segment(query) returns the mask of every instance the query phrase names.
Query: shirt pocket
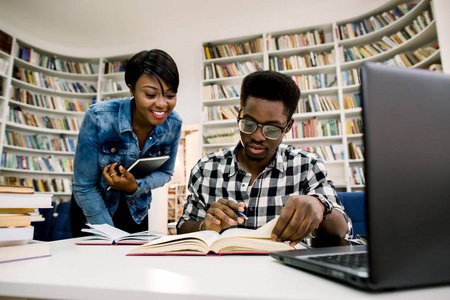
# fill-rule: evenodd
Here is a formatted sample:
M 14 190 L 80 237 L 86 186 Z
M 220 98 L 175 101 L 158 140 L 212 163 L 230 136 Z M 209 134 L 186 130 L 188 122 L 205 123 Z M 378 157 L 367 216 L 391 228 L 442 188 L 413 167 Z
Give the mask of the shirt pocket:
M 111 164 L 116 162 L 120 165 L 123 165 L 125 156 L 126 156 L 128 149 L 126 143 L 125 145 L 123 141 L 109 141 L 105 142 L 101 145 L 100 158 L 99 157 L 101 167 L 104 168 L 106 165 Z
M 161 144 L 159 145 L 154 145 L 150 148 L 148 152 L 148 156 L 153 157 L 170 155 L 171 151 L 171 147 L 168 145 Z

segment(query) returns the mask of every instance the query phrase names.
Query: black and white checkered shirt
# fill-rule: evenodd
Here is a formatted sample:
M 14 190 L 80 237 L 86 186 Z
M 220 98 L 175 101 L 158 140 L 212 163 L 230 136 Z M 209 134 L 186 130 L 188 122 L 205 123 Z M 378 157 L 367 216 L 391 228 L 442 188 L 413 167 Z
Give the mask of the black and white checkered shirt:
M 306 151 L 282 144 L 278 148 L 275 158 L 256 179 L 249 188 L 251 174 L 243 170 L 236 158 L 238 143 L 237 147 L 227 148 L 203 157 L 192 169 L 188 188 L 190 193 L 185 204 L 183 213 L 177 225 L 178 229 L 187 220 L 200 221 L 204 219 L 211 204 L 221 198 L 242 201 L 246 204 L 244 214 L 249 218 L 244 223 L 236 226 L 246 228 L 255 229 L 263 225 L 279 215 L 282 208 L 290 195 L 308 195 L 316 197 L 326 206 L 331 206 L 342 213 L 347 221 L 348 227 L 346 238 L 352 237 L 352 224 L 342 205 L 337 197 L 334 184 L 327 176 L 327 172 L 321 159 L 315 155 Z

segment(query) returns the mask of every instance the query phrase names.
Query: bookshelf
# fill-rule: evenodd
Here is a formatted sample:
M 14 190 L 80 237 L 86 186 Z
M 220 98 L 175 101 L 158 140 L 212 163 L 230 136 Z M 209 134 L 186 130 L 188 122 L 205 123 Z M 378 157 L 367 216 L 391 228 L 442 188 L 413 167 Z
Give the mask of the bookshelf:
M 324 160 L 330 176 L 339 191 L 364 191 L 364 150 L 362 128 L 363 124 L 360 101 L 359 67 L 363 62 L 370 61 L 384 63 L 398 67 L 423 68 L 439 68 L 441 61 L 441 52 L 436 46 L 438 42 L 432 0 L 416 0 L 414 1 L 391 1 L 373 11 L 349 19 L 321 25 L 274 32 L 267 32 L 255 35 L 203 43 L 202 60 L 203 79 L 201 83 L 202 93 L 201 150 L 203 155 L 225 147 L 235 146 L 238 140 L 238 130 L 236 122 L 236 115 L 239 105 L 240 83 L 245 75 L 232 70 L 237 65 L 250 62 L 257 62 L 260 68 L 266 70 L 274 70 L 289 76 L 298 84 L 302 92 L 298 110 L 293 116 L 295 122 L 293 128 L 284 138 L 284 143 L 304 148 L 321 156 Z M 232 45 L 250 43 L 264 45 L 256 51 L 229 55 L 211 55 L 210 51 Z
M 130 54 L 113 57 L 79 57 L 67 56 L 34 46 L 1 30 L 0 35 L 0 109 L 1 113 L 0 146 L 2 155 L 0 171 L 1 184 L 16 182 L 34 186 L 37 191 L 50 192 L 62 199 L 69 200 L 71 195 L 71 182 L 73 174 L 73 161 L 78 133 L 84 114 L 88 107 L 97 101 L 101 101 L 130 96 L 124 80 L 124 66 Z
M 173 184 L 169 186 L 168 193 L 168 230 L 170 234 L 176 234 L 176 224 L 181 216 L 183 212 L 183 208 L 186 200 L 186 186 L 183 182 L 183 184 Z

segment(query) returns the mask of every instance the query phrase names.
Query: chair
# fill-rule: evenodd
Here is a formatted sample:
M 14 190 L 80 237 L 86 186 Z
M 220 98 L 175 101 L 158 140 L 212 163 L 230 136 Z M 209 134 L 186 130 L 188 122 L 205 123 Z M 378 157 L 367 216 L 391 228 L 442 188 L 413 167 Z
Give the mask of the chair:
M 34 222 L 33 221 L 31 225 L 34 227 L 34 235 L 33 239 L 35 240 L 44 241 L 49 241 L 50 239 L 51 229 L 53 221 L 53 216 L 56 204 L 57 203 L 53 201 L 51 205 L 53 206 L 50 208 L 43 208 L 39 209 L 39 213 L 41 214 L 44 219 L 44 221 Z
M 57 215 L 54 222 L 51 234 L 50 240 L 55 241 L 53 240 L 58 240 L 72 238 L 72 235 L 70 223 L 70 214 L 69 216 L 70 208 L 70 201 L 60 202 L 56 208 Z
M 365 221 L 366 223 L 365 216 L 365 192 L 337 192 L 337 195 L 345 209 L 347 213 L 351 219 L 353 224 L 354 236 L 359 235 L 364 235 L 366 232 Z

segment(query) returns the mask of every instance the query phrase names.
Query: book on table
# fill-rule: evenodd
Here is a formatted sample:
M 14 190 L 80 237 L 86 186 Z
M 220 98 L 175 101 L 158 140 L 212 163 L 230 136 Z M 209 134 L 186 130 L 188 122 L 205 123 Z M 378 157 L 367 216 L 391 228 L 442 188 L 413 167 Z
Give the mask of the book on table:
M 22 226 L 18 227 L 0 227 L 0 247 L 7 246 L 21 245 L 26 244 L 30 241 L 33 240 L 34 228 L 33 226 Z
M 31 218 L 30 214 L 26 214 L 6 213 L 0 213 L 0 227 L 4 227 L 25 226 L 30 226 L 31 224 Z
M 0 247 L 0 263 L 3 263 L 15 261 L 29 259 L 45 257 L 51 256 L 49 243 L 45 242 L 35 241 L 30 241 L 28 244 L 24 245 L 8 246 Z
M 268 254 L 269 252 L 276 251 L 290 250 L 295 249 L 284 242 L 278 242 L 271 239 L 270 236 L 278 218 L 277 217 L 261 227 L 255 230 L 242 228 L 231 228 L 226 230 L 221 234 L 211 230 L 200 231 L 184 234 L 164 236 L 159 239 L 137 247 L 131 250 L 127 255 L 132 256 L 157 255 L 213 255 L 236 254 Z
M 0 192 L 0 208 L 48 208 L 52 207 L 51 203 L 53 194 L 48 193 L 38 193 L 40 192 L 32 193 L 6 193 Z
M 12 193 L 29 194 L 33 194 L 34 192 L 34 188 L 33 186 L 29 186 L 11 185 L 0 185 L 0 193 Z
M 144 244 L 161 237 L 163 234 L 155 231 L 144 231 L 135 233 L 131 233 L 126 232 L 108 224 L 91 224 L 87 223 L 90 228 L 83 228 L 81 231 L 94 234 L 94 236 L 85 237 L 80 241 L 75 243 L 78 245 L 140 245 Z

